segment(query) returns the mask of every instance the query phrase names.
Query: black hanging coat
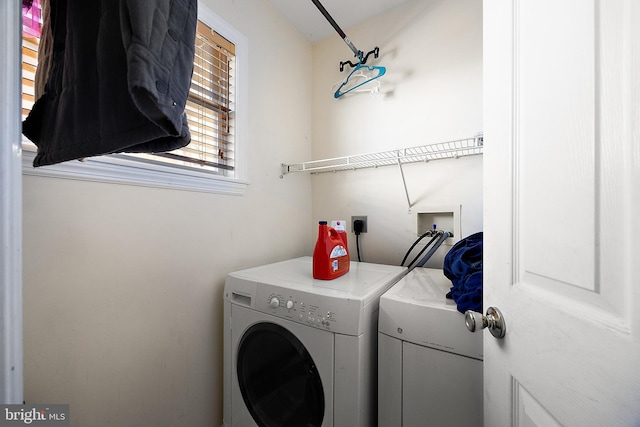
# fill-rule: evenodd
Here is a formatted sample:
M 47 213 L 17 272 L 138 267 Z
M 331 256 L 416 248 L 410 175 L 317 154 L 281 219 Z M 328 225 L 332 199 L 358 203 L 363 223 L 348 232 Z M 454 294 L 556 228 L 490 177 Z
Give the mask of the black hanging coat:
M 23 133 L 39 147 L 33 166 L 49 165 L 69 160 L 116 152 L 160 152 L 173 150 L 187 145 L 191 140 L 184 110 L 189 90 L 193 67 L 197 18 L 197 0 L 50 0 L 52 48 L 52 58 L 44 93 L 36 102 L 30 114 L 23 123 Z

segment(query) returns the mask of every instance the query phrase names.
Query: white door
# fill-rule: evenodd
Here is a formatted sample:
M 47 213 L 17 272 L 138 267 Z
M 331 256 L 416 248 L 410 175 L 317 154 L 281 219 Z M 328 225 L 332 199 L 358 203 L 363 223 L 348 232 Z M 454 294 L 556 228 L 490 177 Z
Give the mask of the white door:
M 484 25 L 485 213 L 484 310 L 491 306 L 500 309 L 506 321 L 506 337 L 500 341 L 484 331 L 485 426 L 640 426 L 640 0 L 484 0 Z

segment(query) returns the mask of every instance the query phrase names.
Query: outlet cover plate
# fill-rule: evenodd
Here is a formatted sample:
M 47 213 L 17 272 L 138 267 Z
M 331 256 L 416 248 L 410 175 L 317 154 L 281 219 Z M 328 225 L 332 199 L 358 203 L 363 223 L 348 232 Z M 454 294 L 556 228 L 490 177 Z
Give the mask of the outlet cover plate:
M 354 221 L 358 220 L 362 220 L 363 222 L 363 228 L 361 233 L 367 233 L 367 216 L 351 216 L 351 231 L 354 232 L 353 229 L 353 227 Z

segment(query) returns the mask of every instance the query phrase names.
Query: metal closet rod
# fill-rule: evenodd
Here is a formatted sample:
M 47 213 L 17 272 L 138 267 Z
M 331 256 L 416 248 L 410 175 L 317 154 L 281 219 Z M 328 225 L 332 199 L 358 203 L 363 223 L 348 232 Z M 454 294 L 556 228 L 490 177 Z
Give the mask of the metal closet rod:
M 350 40 L 345 33 L 320 2 L 319 0 L 312 0 L 312 1 L 336 31 L 358 59 L 358 63 L 353 63 L 350 61 L 346 61 L 340 62 L 340 71 L 343 71 L 345 65 L 350 65 L 351 67 L 355 67 L 359 64 L 365 64 L 370 55 L 374 54 L 374 58 L 378 58 L 380 48 L 376 47 L 365 55 L 358 49 L 354 45 Z

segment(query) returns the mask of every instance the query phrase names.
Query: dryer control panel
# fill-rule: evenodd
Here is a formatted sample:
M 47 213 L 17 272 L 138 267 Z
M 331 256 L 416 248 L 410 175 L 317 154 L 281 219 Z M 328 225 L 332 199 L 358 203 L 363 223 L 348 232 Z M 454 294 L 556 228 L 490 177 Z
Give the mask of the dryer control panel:
M 256 295 L 255 309 L 268 314 L 320 329 L 342 334 L 355 335 L 361 334 L 364 328 L 362 324 L 362 302 L 358 300 L 321 295 L 293 289 L 284 289 L 266 284 L 258 283 Z
M 352 261 L 349 273 L 330 281 L 318 280 L 312 278 L 312 256 L 298 258 L 229 273 L 225 285 L 224 298 L 232 304 L 241 305 L 268 315 L 339 334 L 359 336 L 369 330 L 376 327 L 380 296 L 395 284 L 408 270 L 404 267 L 356 262 Z

